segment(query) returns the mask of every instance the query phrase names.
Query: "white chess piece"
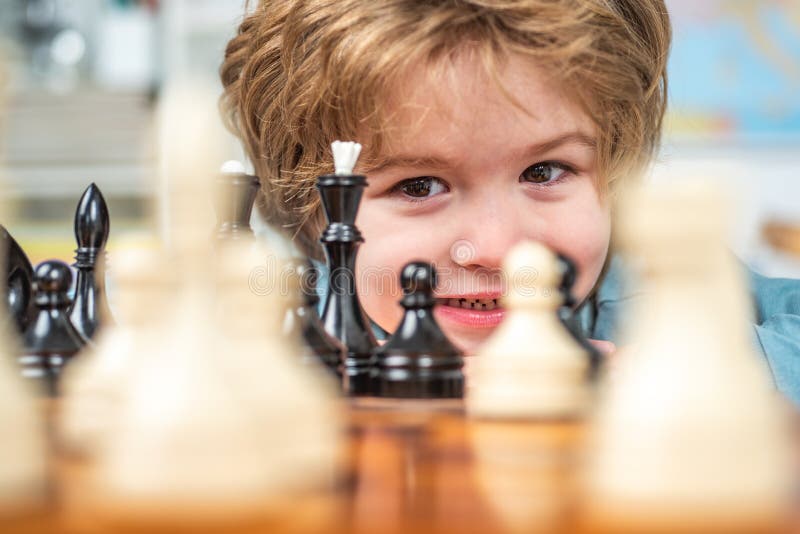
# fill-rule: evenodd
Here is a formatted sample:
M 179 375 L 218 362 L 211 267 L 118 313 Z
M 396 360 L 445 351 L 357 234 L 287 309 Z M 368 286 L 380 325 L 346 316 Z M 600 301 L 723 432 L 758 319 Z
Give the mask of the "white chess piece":
M 586 406 L 589 391 L 587 382 L 588 360 L 583 350 L 558 319 L 557 310 L 563 300 L 558 288 L 560 275 L 556 256 L 542 244 L 524 241 L 513 249 L 504 261 L 504 272 L 508 283 L 507 294 L 502 300 L 508 311 L 504 321 L 480 349 L 474 360 L 470 388 L 467 394 L 467 407 L 471 415 L 489 418 L 523 418 L 527 419 L 571 417 L 580 415 Z
M 47 478 L 46 463 L 47 449 L 45 437 L 45 424 L 41 409 L 29 384 L 21 378 L 15 356 L 20 352 L 17 340 L 11 330 L 11 319 L 7 317 L 4 288 L 3 301 L 0 305 L 0 516 L 13 516 L 18 512 L 24 513 L 44 504 Z M 0 56 L 0 129 L 4 126 L 2 122 L 5 105 L 5 64 Z M 0 265 L 5 265 L 5 251 L 0 256 Z M 5 207 L 5 198 L 0 198 L 0 207 Z M 0 174 L 2 171 L 2 156 L 0 152 Z M 0 192 L 5 190 L 4 184 L 0 182 Z
M 14 343 L 9 338 L 9 333 L 3 331 L 10 324 L 3 309 L 0 315 L 0 330 L 0 436 L 0 458 L 4 458 L 0 463 L 0 515 L 12 515 L 17 511 L 25 511 L 43 504 L 46 490 L 46 461 L 47 451 L 45 439 L 45 427 L 40 406 L 35 401 L 33 392 L 20 377 L 13 354 Z
M 174 264 L 180 273 L 180 289 L 168 307 L 158 346 L 137 365 L 129 380 L 113 437 L 99 450 L 96 472 L 97 487 L 105 508 L 113 514 L 137 521 L 226 523 L 263 514 L 274 499 L 286 499 L 292 491 L 330 480 L 339 445 L 339 422 L 334 404 L 315 380 L 301 372 L 298 344 L 285 338 L 281 331 L 286 299 L 281 296 L 279 279 L 272 290 L 260 295 L 249 283 L 253 268 L 263 265 L 264 255 L 247 242 L 218 247 L 216 261 L 211 253 L 210 221 L 206 224 L 202 202 L 212 181 L 214 151 L 208 130 L 201 135 L 186 133 L 191 145 L 178 147 L 171 157 L 172 187 Z M 198 126 L 191 93 L 172 102 L 171 119 L 184 129 Z M 214 106 L 201 99 L 202 109 L 214 110 Z
M 278 272 L 271 287 L 259 286 L 259 291 L 249 284 L 249 276 L 264 264 L 264 251 L 238 242 L 227 243 L 219 259 L 217 275 L 217 305 L 219 313 L 220 350 L 229 354 L 230 380 L 256 415 L 260 428 L 270 429 L 261 435 L 263 439 L 262 452 L 269 461 L 269 475 L 277 490 L 323 487 L 332 482 L 341 452 L 342 417 L 335 384 L 322 366 L 309 366 L 303 359 L 306 349 L 296 329 L 288 332 L 284 329 L 287 306 L 295 305 L 295 288 L 283 283 L 291 276 L 289 263 L 277 260 L 274 264 L 287 270 Z
M 140 248 L 129 248 L 116 251 L 114 269 L 109 273 L 115 281 L 118 323 L 101 332 L 94 346 L 67 368 L 62 379 L 62 405 L 59 425 L 60 437 L 69 449 L 91 456 L 113 432 L 120 406 L 125 394 L 127 381 L 143 358 L 154 351 L 162 339 L 161 327 L 165 318 L 163 312 L 176 288 L 176 273 L 170 269 L 158 251 Z
M 632 317 L 628 339 L 632 350 L 619 353 L 618 373 L 607 386 L 590 435 L 586 481 L 590 509 L 604 515 L 647 517 L 713 525 L 715 520 L 727 519 L 737 525 L 764 522 L 779 517 L 791 485 L 785 417 L 764 366 L 759 362 L 748 337 L 746 294 L 733 258 L 723 244 L 727 215 L 721 202 L 722 193 L 708 186 L 697 185 L 681 188 L 672 184 L 646 189 L 628 199 L 619 225 L 621 242 L 633 260 L 641 262 L 644 298 Z

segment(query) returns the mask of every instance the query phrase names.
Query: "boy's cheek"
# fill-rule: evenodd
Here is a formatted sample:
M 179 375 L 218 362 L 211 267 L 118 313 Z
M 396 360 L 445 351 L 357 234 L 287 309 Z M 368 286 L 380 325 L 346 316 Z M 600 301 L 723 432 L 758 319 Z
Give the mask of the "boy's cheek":
M 383 224 L 370 225 L 370 231 L 364 231 L 365 243 L 361 246 L 357 259 L 357 285 L 362 305 L 370 318 L 387 331 L 393 331 L 402 317 L 402 309 L 399 304 L 402 293 L 399 276 L 405 263 L 417 259 L 423 259 L 441 264 L 443 260 L 437 256 L 437 250 L 448 250 L 441 239 L 436 239 L 436 232 L 417 232 L 411 227 L 397 233 L 396 225 L 384 228 L 385 232 L 382 237 L 378 237 Z
M 608 255 L 609 249 L 609 238 L 607 232 L 599 231 L 592 231 L 583 233 L 575 232 L 567 235 L 560 241 L 558 249 L 569 257 L 576 263 L 578 270 L 578 277 L 572 291 L 574 297 L 579 301 L 584 300 L 596 285 Z
M 609 207 L 598 202 L 596 198 L 588 197 L 582 202 L 576 204 L 571 214 L 561 219 L 563 223 L 552 227 L 551 234 L 555 242 L 552 247 L 568 256 L 576 263 L 578 270 L 578 277 L 573 288 L 573 296 L 579 301 L 584 300 L 596 286 L 609 252 L 611 229 L 611 216 Z

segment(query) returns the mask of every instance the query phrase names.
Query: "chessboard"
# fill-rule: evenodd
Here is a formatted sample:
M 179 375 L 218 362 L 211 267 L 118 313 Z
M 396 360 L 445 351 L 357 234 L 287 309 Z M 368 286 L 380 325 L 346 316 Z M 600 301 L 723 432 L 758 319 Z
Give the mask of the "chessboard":
M 462 401 L 419 401 L 361 398 L 349 402 L 346 451 L 341 474 L 325 488 L 319 488 L 277 503 L 265 499 L 262 513 L 241 523 L 200 524 L 165 521 L 121 524 L 97 503 L 91 479 L 91 465 L 86 459 L 53 449 L 50 457 L 57 474 L 51 484 L 57 495 L 50 507 L 38 509 L 0 524 L 5 533 L 213 532 L 361 533 L 394 532 L 445 533 L 456 532 L 796 532 L 800 525 L 800 514 L 788 515 L 782 525 L 732 525 L 708 523 L 700 526 L 664 524 L 647 517 L 631 523 L 612 518 L 586 516 L 578 479 L 586 429 L 579 421 L 477 421 L 467 418 Z M 58 401 L 48 401 L 43 407 L 51 418 L 59 412 Z M 795 434 L 795 451 L 800 453 L 800 433 Z

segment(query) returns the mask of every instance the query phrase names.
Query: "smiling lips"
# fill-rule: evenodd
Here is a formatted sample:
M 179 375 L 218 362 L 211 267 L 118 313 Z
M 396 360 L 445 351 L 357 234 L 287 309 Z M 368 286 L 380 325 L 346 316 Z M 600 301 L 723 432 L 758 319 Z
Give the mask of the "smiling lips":
M 436 316 L 444 321 L 474 328 L 492 328 L 501 323 L 507 311 L 499 304 L 499 294 L 496 295 L 456 296 L 449 296 L 438 299 L 439 305 L 435 309 Z

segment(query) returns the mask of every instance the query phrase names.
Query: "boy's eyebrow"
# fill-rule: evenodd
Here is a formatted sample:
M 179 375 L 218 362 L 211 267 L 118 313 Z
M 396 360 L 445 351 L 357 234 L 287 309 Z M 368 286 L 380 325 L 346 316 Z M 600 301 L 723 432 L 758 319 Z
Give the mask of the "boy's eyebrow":
M 525 154 L 538 154 L 548 152 L 563 145 L 570 144 L 575 144 L 584 146 L 593 150 L 597 150 L 597 138 L 580 131 L 574 131 L 565 133 L 553 139 L 532 145 L 525 150 Z
M 423 167 L 433 169 L 443 169 L 452 167 L 453 163 L 446 158 L 432 155 L 420 156 L 409 155 L 400 153 L 380 159 L 373 165 L 366 168 L 363 172 L 370 173 L 393 167 Z M 575 144 L 584 146 L 593 150 L 597 150 L 597 141 L 595 137 L 579 131 L 574 131 L 562 134 L 555 138 L 526 147 L 522 152 L 523 155 L 534 155 L 548 152 L 566 144 Z

